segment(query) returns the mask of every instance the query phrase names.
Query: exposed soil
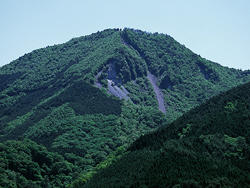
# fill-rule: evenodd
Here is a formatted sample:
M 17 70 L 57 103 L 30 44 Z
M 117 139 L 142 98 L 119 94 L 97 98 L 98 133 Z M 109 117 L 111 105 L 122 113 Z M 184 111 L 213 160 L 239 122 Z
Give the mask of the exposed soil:
M 148 71 L 147 77 L 151 84 L 152 84 L 154 91 L 155 92 L 158 103 L 159 109 L 161 112 L 166 113 L 166 110 L 164 102 L 164 96 L 162 92 L 158 86 L 157 83 L 157 78 L 149 72 Z

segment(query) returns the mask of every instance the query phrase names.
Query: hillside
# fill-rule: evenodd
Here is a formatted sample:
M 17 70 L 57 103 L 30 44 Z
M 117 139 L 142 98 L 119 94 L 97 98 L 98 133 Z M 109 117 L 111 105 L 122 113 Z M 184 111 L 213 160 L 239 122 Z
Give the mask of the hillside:
M 126 152 L 125 152 L 108 167 L 100 170 L 84 185 L 84 181 L 75 182 L 74 187 L 250 187 L 250 102 L 250 82 L 210 99 L 207 103 L 206 103 L 190 111 L 172 123 L 152 133 L 142 136 L 132 144 Z
M 67 161 L 72 162 L 83 172 L 88 172 L 122 146 L 128 146 L 140 136 L 171 122 L 189 110 L 221 92 L 250 80 L 250 72 L 227 68 L 205 59 L 194 53 L 168 35 L 155 33 L 154 34 L 132 29 L 108 29 L 90 35 L 72 39 L 66 43 L 35 50 L 0 68 L 0 140 L 3 144 L 10 140 L 31 140 L 40 145 L 45 146 L 48 152 L 56 152 Z M 66 180 L 56 184 L 62 186 L 71 181 Z M 43 179 L 39 179 L 35 184 L 40 185 Z M 10 170 L 9 166 L 5 166 L 4 170 Z M 54 179 L 48 175 L 48 179 Z
M 74 178 L 74 176 L 82 171 L 79 164 L 84 163 L 83 159 L 77 158 L 75 157 L 73 161 L 71 156 L 64 158 L 63 156 L 53 152 L 49 152 L 45 147 L 37 144 L 30 140 L 26 139 L 22 141 L 7 141 L 3 143 L 0 143 L 0 187 L 22 187 L 26 188 L 35 187 L 49 187 L 52 185 L 55 187 L 62 187 L 63 184 L 67 184 L 71 183 Z M 75 164 L 74 160 L 78 160 L 78 164 Z

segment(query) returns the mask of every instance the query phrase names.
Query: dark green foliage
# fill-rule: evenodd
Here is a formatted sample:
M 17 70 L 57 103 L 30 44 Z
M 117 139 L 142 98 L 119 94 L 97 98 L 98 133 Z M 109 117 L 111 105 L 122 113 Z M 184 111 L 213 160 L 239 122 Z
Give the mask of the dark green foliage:
M 124 84 L 125 83 L 128 81 L 134 80 L 139 77 L 145 76 L 147 74 L 147 70 L 145 61 L 136 54 L 132 49 L 125 47 L 120 47 L 120 48 L 116 50 L 115 56 L 108 60 L 107 63 L 108 64 L 113 64 L 118 75 L 117 75 L 121 80 Z
M 118 116 L 121 112 L 121 103 L 122 102 L 117 99 L 110 97 L 106 95 L 97 88 L 94 87 L 89 84 L 82 82 L 75 82 L 77 83 L 73 83 L 70 87 L 65 88 L 63 92 L 58 95 L 57 97 L 49 101 L 42 105 L 41 104 L 41 108 L 47 108 L 56 107 L 60 106 L 65 103 L 69 103 L 70 107 L 78 114 L 84 115 L 85 114 L 92 114 L 101 113 L 105 115 L 113 114 Z
M 152 86 L 149 81 L 146 77 L 140 77 L 142 78 L 137 78 L 136 80 L 129 82 L 128 81 L 125 85 L 127 89 L 130 93 L 130 97 L 133 102 L 133 103 L 141 105 L 150 106 L 157 108 L 158 104 L 157 103 L 156 97 L 154 92 Z
M 249 94 L 250 90 L 250 82 L 241 86 L 234 88 L 227 92 L 219 95 L 211 99 L 206 103 L 198 107 L 191 110 L 178 119 L 168 126 L 160 129 L 153 134 L 149 135 L 155 139 L 148 139 L 146 135 L 138 140 L 130 149 L 135 148 L 139 149 L 143 144 L 139 144 L 140 142 L 145 143 L 144 141 L 153 141 L 158 144 L 148 143 L 148 144 L 157 146 L 160 141 L 164 143 L 164 139 L 168 139 L 171 138 L 175 139 L 179 137 L 187 127 L 190 127 L 188 131 L 185 136 L 189 136 L 190 135 L 198 137 L 201 135 L 225 134 L 229 136 L 234 137 L 243 136 L 246 140 L 248 145 L 250 142 L 250 126 L 249 128 L 250 122 L 250 98 Z M 137 142 L 140 147 L 137 147 Z
M 181 45 L 169 36 L 161 34 L 153 34 L 131 29 L 109 29 L 87 36 L 72 39 L 66 43 L 35 50 L 0 68 L 0 141 L 4 143 L 8 140 L 18 140 L 29 139 L 43 145 L 51 152 L 58 152 L 68 162 L 78 167 L 74 175 L 67 172 L 68 164 L 55 163 L 55 169 L 60 166 L 64 166 L 66 171 L 62 169 L 52 171 L 56 174 L 68 174 L 58 178 L 59 183 L 53 183 L 61 186 L 61 182 L 69 182 L 78 177 L 79 169 L 85 174 L 95 171 L 98 164 L 106 159 L 119 147 L 129 144 L 142 135 L 174 120 L 185 112 L 217 94 L 239 84 L 249 81 L 249 72 L 226 68 L 200 57 Z M 156 76 L 158 85 L 162 90 L 167 111 L 166 116 L 159 111 L 155 93 L 152 86 L 147 77 L 148 71 Z M 118 86 L 123 86 L 128 90 L 130 101 L 119 100 L 108 92 L 107 85 L 107 79 L 115 80 Z M 24 182 L 23 177 L 30 183 L 33 179 L 27 179 L 24 171 L 20 171 L 20 179 L 18 179 L 16 173 L 4 168 L 9 177 L 15 182 Z M 194 131 L 192 121 L 189 127 L 179 127 L 177 137 L 185 138 Z M 225 107 L 228 118 L 234 117 L 229 114 L 234 113 L 240 103 L 229 100 Z M 228 142 L 244 143 L 244 139 L 248 143 L 248 138 L 242 138 L 226 132 Z M 46 177 L 47 170 L 40 180 L 33 181 L 44 181 L 45 185 L 38 185 L 45 187 L 46 182 L 57 181 L 55 177 Z M 235 147 L 227 154 L 242 157 Z M 101 83 L 103 87 L 98 89 L 97 81 Z M 207 131 L 204 138 L 211 133 Z M 38 169 L 43 167 L 34 166 Z
M 250 82 L 211 99 L 206 103 L 190 111 L 169 125 L 165 126 L 154 132 L 141 137 L 132 144 L 126 153 L 117 161 L 105 169 L 99 170 L 97 174 L 85 184 L 81 184 L 82 187 L 249 187 L 250 183 L 250 108 Z
M 126 146 L 123 146 L 119 147 L 113 152 L 109 155 L 108 155 L 106 159 L 97 165 L 96 167 L 89 171 L 85 173 L 80 176 L 75 180 L 73 182 L 69 187 L 82 187 L 82 185 L 89 181 L 95 174 L 101 170 L 106 168 L 110 166 L 110 165 L 118 160 L 126 153 L 125 151 Z
M 192 108 L 204 102 L 211 97 L 242 83 L 250 79 L 249 71 L 241 71 L 224 67 L 218 64 L 205 59 L 195 54 L 184 46 L 180 44 L 171 37 L 164 34 L 153 34 L 131 29 L 125 29 L 121 34 L 123 40 L 129 47 L 135 50 L 146 63 L 149 71 L 158 78 L 159 85 L 163 90 L 166 108 L 166 115 L 169 122 L 175 119 Z
M 26 139 L 22 141 L 14 141 L 10 140 L 0 144 L 0 184 L 1 187 L 38 187 L 61 187 L 65 186 L 71 182 L 75 174 L 81 170 L 78 166 L 68 161 L 62 156 L 58 154 L 53 152 L 49 152 L 45 147 L 37 144 L 30 140 Z

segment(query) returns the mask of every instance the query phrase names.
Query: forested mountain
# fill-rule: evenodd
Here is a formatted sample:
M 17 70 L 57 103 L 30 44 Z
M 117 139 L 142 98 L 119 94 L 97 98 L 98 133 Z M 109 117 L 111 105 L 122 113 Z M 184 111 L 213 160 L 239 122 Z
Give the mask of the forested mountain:
M 0 166 L 5 178 L 0 180 L 0 186 L 5 186 L 8 181 L 12 182 L 13 186 L 20 181 L 13 178 L 22 174 L 22 183 L 28 185 L 31 180 L 36 186 L 42 186 L 45 180 L 52 186 L 64 186 L 76 178 L 78 172 L 87 173 L 94 167 L 112 156 L 121 148 L 125 148 L 140 136 L 173 121 L 192 108 L 204 102 L 209 98 L 240 84 L 250 81 L 250 72 L 227 68 L 205 59 L 194 53 L 168 35 L 155 33 L 154 34 L 132 29 L 108 29 L 90 35 L 73 39 L 63 44 L 51 46 L 33 51 L 0 68 L 0 139 L 2 143 L 0 153 L 1 157 L 7 159 Z M 35 153 L 29 152 L 25 154 L 27 160 L 41 171 L 40 175 L 32 177 L 21 168 L 29 168 L 22 164 L 20 169 L 10 165 L 13 158 L 9 158 L 7 151 L 14 147 L 27 148 L 32 148 L 33 142 L 35 148 L 40 148 L 50 155 L 61 156 L 59 162 L 70 164 L 72 168 L 69 173 L 62 173 L 58 171 L 52 175 L 48 169 L 44 169 L 44 165 L 50 164 L 45 161 L 40 163 L 36 160 Z M 23 153 L 12 151 L 18 155 L 23 158 Z M 61 177 L 56 181 L 54 176 Z M 75 172 L 73 176 L 71 170 Z
M 131 145 L 128 150 L 120 154 L 119 158 L 108 167 L 97 171 L 97 174 L 92 173 L 93 178 L 86 182 L 86 175 L 74 183 L 74 187 L 250 187 L 250 88 L 250 82 L 235 88 L 218 96 L 214 97 L 204 104 L 191 110 L 172 123 L 152 133 L 142 136 Z

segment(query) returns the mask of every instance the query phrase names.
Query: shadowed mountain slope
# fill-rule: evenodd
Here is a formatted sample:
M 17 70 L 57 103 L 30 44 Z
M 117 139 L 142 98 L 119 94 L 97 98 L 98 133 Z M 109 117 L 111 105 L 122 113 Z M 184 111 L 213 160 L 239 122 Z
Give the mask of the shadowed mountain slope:
M 250 183 L 250 82 L 211 99 L 206 103 L 190 111 L 172 123 L 159 129 L 153 133 L 142 136 L 137 140 L 117 159 L 113 159 L 114 162 L 106 168 L 100 170 L 84 185 L 84 181 L 75 182 L 74 187 L 112 187 L 249 187 Z

